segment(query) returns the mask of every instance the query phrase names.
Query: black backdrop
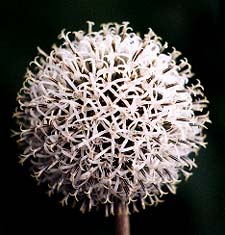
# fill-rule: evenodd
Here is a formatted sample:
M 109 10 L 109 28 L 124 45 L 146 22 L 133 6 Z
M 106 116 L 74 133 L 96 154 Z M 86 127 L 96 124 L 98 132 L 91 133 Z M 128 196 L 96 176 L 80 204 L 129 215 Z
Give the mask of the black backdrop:
M 18 153 L 15 143 L 10 137 L 10 129 L 14 126 L 11 116 L 16 104 L 15 100 L 17 91 L 21 87 L 26 67 L 36 54 L 36 45 L 48 51 L 62 28 L 72 30 L 87 29 L 86 20 L 94 20 L 98 26 L 101 22 L 117 21 L 129 21 L 134 30 L 143 33 L 147 32 L 147 27 L 152 27 L 157 34 L 181 51 L 189 60 L 193 67 L 196 77 L 200 79 L 205 88 L 205 93 L 210 101 L 210 117 L 213 122 L 209 127 L 207 134 L 208 148 L 200 152 L 197 161 L 198 167 L 189 181 L 180 184 L 177 195 L 167 196 L 165 202 L 156 207 L 152 207 L 131 216 L 131 227 L 133 235 L 152 234 L 220 235 L 225 234 L 225 124 L 225 91 L 224 84 L 225 30 L 223 22 L 223 11 L 222 0 L 137 0 L 133 1 L 125 0 L 54 0 L 37 1 L 31 0 L 14 0 L 0 3 L 0 82 L 1 86 L 0 95 L 0 142 L 1 146 L 0 159 L 0 217 L 0 235 L 17 234 L 74 234 L 109 235 L 114 233 L 114 217 L 105 218 L 103 212 L 82 215 L 78 210 L 60 206 L 55 198 L 47 198 L 44 186 L 36 186 L 36 182 L 29 176 L 28 169 L 21 167 L 18 163 Z

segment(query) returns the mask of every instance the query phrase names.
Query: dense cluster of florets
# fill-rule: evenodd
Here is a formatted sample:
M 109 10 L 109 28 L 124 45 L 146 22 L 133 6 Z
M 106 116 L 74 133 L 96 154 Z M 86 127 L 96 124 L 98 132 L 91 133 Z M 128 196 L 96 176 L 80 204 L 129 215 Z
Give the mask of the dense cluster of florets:
M 139 203 L 144 207 L 149 204 L 153 205 L 160 201 L 163 194 L 170 192 L 175 193 L 177 184 L 184 175 L 187 179 L 191 169 L 195 164 L 192 153 L 197 153 L 200 147 L 205 145 L 205 137 L 202 133 L 206 122 L 209 122 L 208 114 L 205 110 L 208 102 L 203 93 L 203 88 L 198 80 L 188 78 L 192 77 L 191 67 L 186 60 L 181 58 L 181 53 L 174 49 L 170 50 L 151 29 L 143 38 L 133 32 L 126 22 L 119 24 L 115 23 L 103 24 L 100 31 L 93 31 L 93 22 L 88 22 L 89 27 L 87 33 L 82 31 L 65 33 L 63 30 L 59 37 L 62 43 L 58 46 L 54 45 L 49 56 L 39 48 L 39 55 L 32 63 L 34 68 L 28 69 L 24 84 L 18 95 L 19 106 L 14 115 L 20 127 L 18 141 L 24 150 L 20 157 L 21 164 L 28 159 L 31 163 L 33 174 L 39 182 L 46 182 L 49 186 L 49 195 L 56 191 L 63 195 L 62 203 L 66 205 L 69 200 L 74 203 L 81 202 L 81 210 L 85 211 L 101 204 L 106 204 L 106 214 L 109 210 L 113 215 L 115 202 L 122 201 L 136 210 Z

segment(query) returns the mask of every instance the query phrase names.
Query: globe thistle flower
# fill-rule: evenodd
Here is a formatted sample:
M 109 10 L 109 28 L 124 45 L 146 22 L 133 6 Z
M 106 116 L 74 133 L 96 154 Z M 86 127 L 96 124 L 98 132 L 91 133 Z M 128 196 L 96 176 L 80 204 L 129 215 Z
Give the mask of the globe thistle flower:
M 139 206 L 154 205 L 161 201 L 163 195 L 169 192 L 176 193 L 177 184 L 183 179 L 190 177 L 192 168 L 196 166 L 194 158 L 200 148 L 206 146 L 204 130 L 209 119 L 206 109 L 208 101 L 203 92 L 203 88 L 199 80 L 192 78 L 191 67 L 186 58 L 181 58 L 181 53 L 174 48 L 170 49 L 151 29 L 142 37 L 134 32 L 127 22 L 102 24 L 100 31 L 93 31 L 93 22 L 88 22 L 88 32 L 80 31 L 66 33 L 64 29 L 59 36 L 60 42 L 58 46 L 54 44 L 50 56 L 38 48 L 39 55 L 31 62 L 30 67 L 27 71 L 22 89 L 18 93 L 18 107 L 14 115 L 20 128 L 17 133 L 18 141 L 24 151 L 20 156 L 20 163 L 30 162 L 33 175 L 39 182 L 47 183 L 49 187 L 49 195 L 58 191 L 62 197 L 62 204 L 73 203 L 80 203 L 83 212 L 104 203 L 107 213 L 114 213 L 116 202 L 121 202 L 136 212 Z

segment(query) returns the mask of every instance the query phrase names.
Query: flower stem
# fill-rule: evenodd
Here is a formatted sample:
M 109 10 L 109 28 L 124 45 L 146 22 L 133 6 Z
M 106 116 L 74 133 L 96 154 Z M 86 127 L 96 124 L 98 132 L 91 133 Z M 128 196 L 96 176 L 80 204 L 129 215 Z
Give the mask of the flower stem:
M 129 216 L 128 212 L 127 207 L 124 203 L 120 202 L 121 203 L 117 203 L 116 208 L 116 235 L 130 235 L 130 227 Z

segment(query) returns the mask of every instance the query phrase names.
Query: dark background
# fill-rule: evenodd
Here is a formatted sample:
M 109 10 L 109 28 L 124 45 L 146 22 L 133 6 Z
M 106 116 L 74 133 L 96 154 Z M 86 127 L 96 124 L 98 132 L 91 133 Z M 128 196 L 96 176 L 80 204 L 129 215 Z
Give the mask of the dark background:
M 60 206 L 55 198 L 48 198 L 45 192 L 45 186 L 36 186 L 36 182 L 29 176 L 29 170 L 18 165 L 18 153 L 15 143 L 10 137 L 10 130 L 14 125 L 11 116 L 16 105 L 16 93 L 22 85 L 23 78 L 27 65 L 35 56 L 37 46 L 49 51 L 61 29 L 74 30 L 87 29 L 86 20 L 92 20 L 96 22 L 96 31 L 100 23 L 114 21 L 130 21 L 132 27 L 143 34 L 150 27 L 172 46 L 180 50 L 193 66 L 193 71 L 205 87 L 205 93 L 210 101 L 210 117 L 213 123 L 209 127 L 207 134 L 208 147 L 200 152 L 197 161 L 198 167 L 188 182 L 181 183 L 178 189 L 177 195 L 167 196 L 165 202 L 156 207 L 152 207 L 131 216 L 131 223 L 132 235 L 152 234 L 215 235 L 225 234 L 225 91 L 224 83 L 225 55 L 225 30 L 222 17 L 224 8 L 222 0 L 166 0 L 138 0 L 134 1 L 124 0 L 75 0 L 15 1 L 1 2 L 0 7 L 0 80 L 1 87 L 0 94 L 0 142 L 1 146 L 0 159 L 0 235 L 23 234 L 55 234 L 109 235 L 114 233 L 114 217 L 105 218 L 103 212 L 94 212 L 83 215 L 78 210 Z

